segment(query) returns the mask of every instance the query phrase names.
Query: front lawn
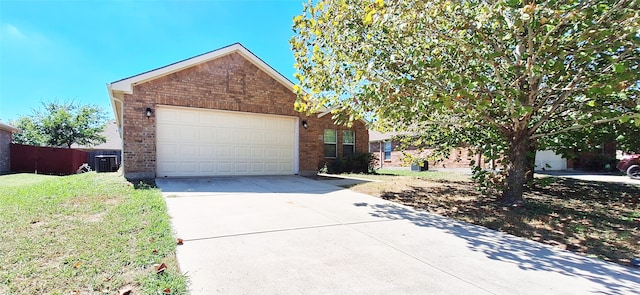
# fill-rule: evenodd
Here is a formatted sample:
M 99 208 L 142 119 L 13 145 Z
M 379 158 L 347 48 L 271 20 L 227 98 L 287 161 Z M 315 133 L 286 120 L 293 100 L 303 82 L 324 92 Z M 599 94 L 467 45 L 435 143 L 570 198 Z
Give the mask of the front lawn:
M 116 294 L 129 288 L 133 294 L 182 294 L 186 293 L 186 277 L 179 272 L 175 256 L 176 240 L 172 235 L 164 201 L 158 189 L 143 185 L 137 189 L 115 173 L 87 173 L 70 176 L 48 176 L 28 174 L 0 175 L 0 229 L 2 240 L 0 244 L 0 294 Z M 167 270 L 157 274 L 154 264 L 167 264 Z
M 508 208 L 500 205 L 494 196 L 484 196 L 477 191 L 467 175 L 453 175 L 427 171 L 414 173 L 410 176 L 384 175 L 357 175 L 361 178 L 368 178 L 380 181 L 354 185 L 351 189 L 424 210 L 555 246 L 575 252 L 626 265 L 630 263 L 631 258 L 640 257 L 640 186 L 616 183 L 593 182 L 564 178 L 552 178 L 553 182 L 546 187 L 534 189 L 525 193 L 526 206 L 521 208 Z

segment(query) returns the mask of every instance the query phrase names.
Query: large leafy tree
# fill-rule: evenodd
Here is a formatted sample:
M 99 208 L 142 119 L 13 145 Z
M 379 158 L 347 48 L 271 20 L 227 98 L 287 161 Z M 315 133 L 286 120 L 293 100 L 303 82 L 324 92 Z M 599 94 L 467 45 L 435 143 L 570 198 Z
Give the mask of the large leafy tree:
M 104 143 L 106 139 L 101 134 L 105 127 L 106 115 L 105 111 L 98 106 L 90 105 L 80 105 L 69 102 L 64 103 L 56 102 L 43 103 L 40 109 L 34 109 L 31 115 L 21 116 L 12 124 L 22 131 L 14 135 L 13 141 L 17 143 L 43 146 L 62 147 L 70 148 L 72 144 L 87 145 L 92 145 Z
M 291 41 L 295 57 L 298 98 L 296 105 L 298 110 L 310 112 L 329 107 L 338 121 L 349 121 L 369 116 L 380 129 L 386 126 L 413 131 L 429 130 L 429 134 L 422 132 L 424 140 L 449 144 L 465 142 L 483 152 L 490 151 L 496 158 L 496 150 L 502 154 L 506 179 L 501 199 L 508 204 L 521 204 L 528 157 L 542 139 L 596 124 L 617 121 L 640 120 L 638 104 L 640 47 L 639 0 L 583 1 L 579 0 L 537 1 L 504 0 L 490 1 L 470 0 L 450 1 L 446 0 L 406 1 L 319 0 L 306 3 L 302 14 L 294 18 L 294 36 Z

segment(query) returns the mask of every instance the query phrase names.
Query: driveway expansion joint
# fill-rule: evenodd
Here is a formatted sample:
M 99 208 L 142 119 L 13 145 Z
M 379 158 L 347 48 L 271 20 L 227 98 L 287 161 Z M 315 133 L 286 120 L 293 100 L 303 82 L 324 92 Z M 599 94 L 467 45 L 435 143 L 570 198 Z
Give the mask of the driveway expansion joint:
M 182 240 L 186 242 L 199 241 L 219 239 L 237 237 L 256 235 L 263 234 L 282 232 L 297 231 L 314 229 L 335 227 L 346 226 L 348 227 L 352 225 L 364 224 L 379 223 L 385 222 L 398 221 L 393 219 L 385 219 L 387 220 L 365 221 L 359 222 L 341 223 L 321 225 L 290 228 L 269 230 L 250 232 L 234 234 L 214 236 L 210 237 L 190 238 L 186 238 Z

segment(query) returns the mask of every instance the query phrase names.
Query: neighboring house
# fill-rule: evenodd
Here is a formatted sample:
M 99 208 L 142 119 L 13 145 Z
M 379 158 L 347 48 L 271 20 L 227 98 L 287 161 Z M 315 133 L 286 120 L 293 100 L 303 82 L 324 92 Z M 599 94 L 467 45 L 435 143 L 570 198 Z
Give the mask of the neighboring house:
M 101 135 L 105 137 L 106 141 L 107 142 L 92 146 L 73 144 L 71 148 L 79 149 L 88 153 L 87 162 L 94 171 L 97 167 L 97 161 L 99 161 L 95 156 L 109 155 L 116 156 L 117 163 L 121 163 L 122 140 L 120 137 L 119 130 L 115 120 L 106 123 L 105 128 Z
M 10 148 L 12 139 L 12 134 L 19 132 L 19 129 L 9 125 L 0 122 L 0 174 L 2 174 L 10 172 L 11 162 Z
M 405 162 L 406 154 L 419 158 L 426 159 L 432 153 L 433 149 L 423 149 L 422 151 L 415 147 L 407 147 L 404 151 L 400 149 L 400 142 L 393 140 L 393 137 L 399 135 L 397 132 L 381 133 L 373 130 L 369 130 L 369 151 L 374 154 L 377 160 L 377 169 L 406 169 L 417 170 L 421 168 L 416 165 L 409 165 Z M 470 155 L 468 148 L 457 148 L 451 151 L 449 158 L 438 161 L 428 160 L 428 168 L 469 168 L 472 160 L 481 161 L 481 157 L 477 155 Z
M 242 175 L 274 175 L 315 174 L 327 161 L 355 152 L 367 152 L 368 131 L 363 122 L 356 122 L 349 128 L 335 124 L 328 113 L 305 115 L 294 110 L 296 95 L 291 82 L 240 44 L 236 43 L 216 50 L 111 83 L 107 87 L 123 142 L 122 161 L 125 177 L 131 179 L 171 177 Z
M 410 147 L 402 151 L 399 149 L 400 143 L 392 138 L 399 134 L 394 132 L 386 133 L 381 133 L 370 129 L 369 150 L 378 159 L 377 169 L 410 169 L 415 170 L 420 168 L 415 165 L 409 165 L 405 164 L 405 154 L 420 158 L 426 159 L 431 153 L 433 149 L 425 149 L 422 151 L 414 147 Z M 479 155 L 471 155 L 468 148 L 461 147 L 452 150 L 450 156 L 446 159 L 438 161 L 428 161 L 428 168 L 469 168 L 472 160 L 474 160 L 478 163 L 482 163 L 483 167 L 490 168 L 496 164 L 482 162 L 483 158 Z M 567 160 L 556 154 L 552 151 L 537 151 L 535 160 L 536 170 L 560 170 L 571 169 L 567 165 Z

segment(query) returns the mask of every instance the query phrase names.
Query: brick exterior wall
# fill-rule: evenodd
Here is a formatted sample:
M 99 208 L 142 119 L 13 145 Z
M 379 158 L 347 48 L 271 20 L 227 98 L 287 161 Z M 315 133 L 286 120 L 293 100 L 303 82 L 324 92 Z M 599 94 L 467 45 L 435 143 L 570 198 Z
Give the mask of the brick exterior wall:
M 156 142 L 155 115 L 148 118 L 144 115 L 146 108 L 156 109 L 157 105 L 166 105 L 268 114 L 292 116 L 308 121 L 308 130 L 300 126 L 299 143 L 299 174 L 311 174 L 316 172 L 319 164 L 323 159 L 323 132 L 325 128 L 341 130 L 346 128 L 332 123 L 331 114 L 319 118 L 315 115 L 306 116 L 293 110 L 296 96 L 293 92 L 237 53 L 233 53 L 150 81 L 133 86 L 133 94 L 125 94 L 123 112 L 123 161 L 125 176 L 130 179 L 149 178 L 155 177 L 156 161 Z M 356 152 L 366 152 L 368 148 L 368 131 L 362 122 L 355 122 L 353 128 L 356 135 Z
M 405 155 L 399 149 L 399 142 L 392 141 L 392 146 L 391 159 L 380 161 L 381 158 L 384 158 L 384 143 L 376 142 L 371 142 L 369 145 L 370 152 L 372 152 L 376 158 L 378 163 L 376 167 L 380 169 L 384 169 L 389 168 L 393 169 L 404 168 L 409 169 L 410 165 L 404 164 Z M 469 154 L 469 148 L 457 148 L 452 150 L 450 156 L 446 159 L 439 161 L 429 160 L 429 168 L 469 168 L 472 160 L 478 161 L 478 156 Z M 426 149 L 421 152 L 414 148 L 407 148 L 404 153 L 425 158 L 434 150 L 431 149 Z
M 10 145 L 12 138 L 12 132 L 0 129 L 0 174 L 10 172 Z

